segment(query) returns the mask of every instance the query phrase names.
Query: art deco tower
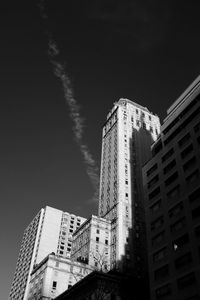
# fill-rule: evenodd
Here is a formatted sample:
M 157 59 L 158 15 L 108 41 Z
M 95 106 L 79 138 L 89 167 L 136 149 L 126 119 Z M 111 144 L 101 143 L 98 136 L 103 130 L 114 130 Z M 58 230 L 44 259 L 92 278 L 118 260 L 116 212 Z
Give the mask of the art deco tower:
M 109 113 L 106 121 L 103 127 L 102 144 L 101 169 L 100 184 L 99 216 L 112 220 L 111 247 L 111 268 L 115 266 L 117 261 L 121 261 L 125 256 L 129 261 L 131 252 L 133 254 L 137 242 L 137 250 L 142 244 L 142 236 L 144 229 L 142 175 L 142 166 L 151 156 L 151 143 L 156 140 L 160 130 L 160 124 L 158 116 L 151 113 L 148 109 L 137 104 L 127 99 L 120 99 Z M 140 239 L 136 239 L 141 234 Z M 130 250 L 131 244 L 133 248 Z

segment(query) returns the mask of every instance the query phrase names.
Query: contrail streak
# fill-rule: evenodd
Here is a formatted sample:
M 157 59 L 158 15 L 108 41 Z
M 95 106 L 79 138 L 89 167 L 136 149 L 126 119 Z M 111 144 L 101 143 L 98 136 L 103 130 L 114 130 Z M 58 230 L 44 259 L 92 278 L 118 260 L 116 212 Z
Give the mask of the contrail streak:
M 51 65 L 52 63 L 54 73 L 59 79 L 62 85 L 64 94 L 65 101 L 69 109 L 69 115 L 73 123 L 73 127 L 72 128 L 75 140 L 78 145 L 81 152 L 86 169 L 86 171 L 89 177 L 95 192 L 92 199 L 94 201 L 98 201 L 99 181 L 99 170 L 95 161 L 93 158 L 91 153 L 87 145 L 83 142 L 84 126 L 84 120 L 80 112 L 80 106 L 74 96 L 74 93 L 71 81 L 66 71 L 64 64 L 58 61 L 56 57 L 58 56 L 60 52 L 58 47 L 55 41 L 47 31 L 48 43 L 48 54 Z M 40 10 L 41 16 L 43 19 L 47 19 L 48 15 L 45 12 L 45 0 L 41 0 L 38 6 Z

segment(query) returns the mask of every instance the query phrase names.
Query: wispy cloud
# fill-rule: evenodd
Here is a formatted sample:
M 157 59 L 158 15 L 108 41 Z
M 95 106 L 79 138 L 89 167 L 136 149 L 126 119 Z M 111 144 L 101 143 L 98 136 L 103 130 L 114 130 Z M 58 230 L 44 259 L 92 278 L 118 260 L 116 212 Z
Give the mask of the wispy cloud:
M 73 124 L 72 128 L 75 140 L 79 147 L 80 151 L 82 155 L 84 164 L 91 183 L 94 189 L 94 193 L 92 201 L 98 201 L 99 181 L 99 169 L 90 151 L 88 146 L 84 143 L 83 138 L 85 124 L 84 126 L 84 119 L 81 115 L 81 111 L 80 106 L 78 102 L 74 96 L 74 91 L 68 74 L 66 70 L 65 64 L 58 60 L 58 56 L 60 52 L 57 44 L 51 36 L 49 32 L 47 32 L 48 42 L 48 54 L 50 62 L 53 68 L 54 73 L 59 79 L 62 85 L 65 101 L 68 107 L 69 111 L 69 116 L 71 119 Z M 49 18 L 45 12 L 45 0 L 41 0 L 39 4 L 40 11 L 42 19 Z

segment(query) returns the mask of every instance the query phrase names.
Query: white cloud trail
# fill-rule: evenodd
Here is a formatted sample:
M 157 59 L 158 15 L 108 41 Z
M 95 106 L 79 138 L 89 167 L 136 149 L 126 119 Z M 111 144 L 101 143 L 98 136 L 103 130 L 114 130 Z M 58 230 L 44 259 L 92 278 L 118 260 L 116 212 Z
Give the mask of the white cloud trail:
M 64 63 L 59 62 L 57 58 L 60 52 L 58 47 L 55 41 L 47 31 L 48 41 L 48 53 L 50 61 L 53 67 L 54 74 L 58 77 L 62 85 L 64 94 L 65 101 L 68 107 L 69 111 L 69 116 L 73 123 L 73 128 L 72 128 L 75 140 L 78 145 L 81 152 L 88 176 L 93 187 L 95 192 L 91 200 L 94 201 L 98 201 L 99 185 L 99 169 L 87 145 L 83 142 L 84 126 L 84 119 L 81 115 L 80 110 L 80 106 L 74 96 L 74 93 L 70 78 L 67 73 L 65 68 Z M 41 16 L 43 19 L 47 19 L 48 16 L 45 12 L 45 0 L 41 0 L 38 6 L 40 10 Z

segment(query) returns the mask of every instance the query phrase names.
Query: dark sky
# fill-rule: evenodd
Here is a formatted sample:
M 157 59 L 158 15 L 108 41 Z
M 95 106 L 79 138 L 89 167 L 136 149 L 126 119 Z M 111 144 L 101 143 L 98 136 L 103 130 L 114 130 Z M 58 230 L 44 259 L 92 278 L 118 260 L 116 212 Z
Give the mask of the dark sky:
M 200 51 L 199 32 L 200 34 L 199 1 L 121 0 L 87 0 L 83 1 L 71 0 L 42 1 L 45 9 L 42 19 L 36 1 L 9 3 L 0 10 L 1 61 L 0 68 L 0 123 L 1 133 L 0 178 L 1 216 L 0 220 L 1 238 L 0 299 L 7 299 L 14 271 L 23 231 L 38 211 L 46 205 L 87 217 L 92 213 L 96 213 L 97 203 L 89 201 L 93 196 L 94 190 L 90 180 L 72 129 L 73 123 L 69 115 L 69 108 L 65 103 L 63 88 L 59 79 L 55 76 L 48 55 L 48 39 L 46 33 L 51 34 L 60 51 L 57 59 L 63 64 L 73 86 L 74 96 L 80 108 L 81 117 L 85 119 L 83 139 L 98 166 L 100 162 L 101 142 L 101 128 L 108 111 L 120 97 L 125 97 L 147 107 L 163 119 L 168 107 L 199 74 L 200 64 L 199 55 Z

